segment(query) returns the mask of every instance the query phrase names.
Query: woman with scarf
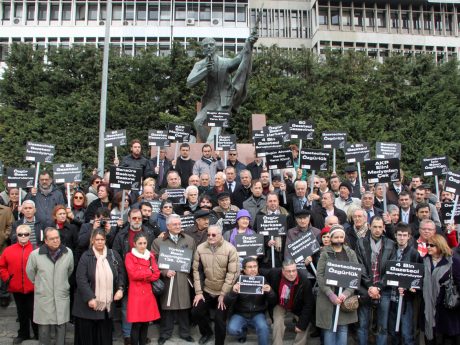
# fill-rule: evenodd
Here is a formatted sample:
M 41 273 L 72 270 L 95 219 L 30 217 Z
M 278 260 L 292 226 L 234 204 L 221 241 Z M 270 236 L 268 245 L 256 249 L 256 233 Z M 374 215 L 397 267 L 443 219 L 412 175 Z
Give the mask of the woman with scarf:
M 423 260 L 425 268 L 423 286 L 424 314 L 425 342 L 426 345 L 442 344 L 460 344 L 460 314 L 458 309 L 448 309 L 444 307 L 445 288 L 444 284 L 448 281 L 451 273 L 455 285 L 460 288 L 460 256 L 449 248 L 446 239 L 441 235 L 437 234 L 428 240 L 426 244 L 428 253 Z
M 67 217 L 71 223 L 78 227 L 78 230 L 85 222 L 85 213 L 87 205 L 87 201 L 85 193 L 81 190 L 77 190 L 73 195 L 71 204 L 71 208 L 66 209 L 67 213 Z
M 339 225 L 333 225 L 330 229 L 330 239 L 331 245 L 323 247 L 317 268 L 317 282 L 319 287 L 316 304 L 316 326 L 322 329 L 322 333 L 324 345 L 340 345 L 347 344 L 348 325 L 358 321 L 357 311 L 343 312 L 339 312 L 337 332 L 333 332 L 333 326 L 336 310 L 336 306 L 341 304 L 350 296 L 354 295 L 354 289 L 347 288 L 340 294 L 338 294 L 339 288 L 327 285 L 325 277 L 326 265 L 327 261 L 346 261 L 358 263 L 357 257 L 354 251 L 345 244 L 345 232 L 343 226 Z
M 160 315 L 156 299 L 152 290 L 152 283 L 160 278 L 160 272 L 153 254 L 147 248 L 147 244 L 148 240 L 144 232 L 139 232 L 134 237 L 134 246 L 130 252 L 126 254 L 125 261 L 125 265 L 129 281 L 128 299 L 127 308 L 127 322 L 132 323 L 131 336 L 131 345 L 146 345 L 149 322 L 159 319 Z
M 225 240 L 229 242 L 236 247 L 236 238 L 235 240 L 236 235 L 244 235 L 248 236 L 254 234 L 254 231 L 250 228 L 251 216 L 247 210 L 243 209 L 238 211 L 236 218 L 236 227 L 231 230 L 225 232 L 223 236 Z
M 19 189 L 17 188 L 8 188 L 8 202 L 4 205 L 9 206 L 13 214 L 15 220 L 19 220 L 19 209 L 18 211 L 19 205 Z
M 112 345 L 112 320 L 115 308 L 114 302 L 122 299 L 126 283 L 126 277 L 123 262 L 120 256 L 117 252 L 107 248 L 106 243 L 106 232 L 102 229 L 97 229 L 93 231 L 91 238 L 91 248 L 86 251 L 82 256 L 78 264 L 76 276 L 78 286 L 76 290 L 73 308 L 73 314 L 75 318 L 75 345 Z
M 160 206 L 160 212 L 154 215 L 152 221 L 157 224 L 158 228 L 163 232 L 167 231 L 166 223 L 166 219 L 172 214 L 173 214 L 173 205 L 172 201 L 167 199 L 168 200 L 163 200 Z
M 109 185 L 105 183 L 100 183 L 97 187 L 97 192 L 98 198 L 89 204 L 87 209 L 85 213 L 85 222 L 87 223 L 94 219 L 95 214 L 100 207 L 106 207 L 112 210 L 112 204 L 113 192 Z
M 62 244 L 71 249 L 75 253 L 78 243 L 78 230 L 79 230 L 77 226 L 70 223 L 67 218 L 67 211 L 65 205 L 57 205 L 53 210 L 53 220 L 55 224 L 55 227 L 59 232 Z

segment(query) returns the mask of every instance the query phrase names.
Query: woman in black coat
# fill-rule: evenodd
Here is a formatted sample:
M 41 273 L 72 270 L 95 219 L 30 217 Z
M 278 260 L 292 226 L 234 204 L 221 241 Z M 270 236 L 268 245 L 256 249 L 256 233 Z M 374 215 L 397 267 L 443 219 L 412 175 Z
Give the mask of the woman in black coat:
M 115 306 L 114 302 L 122 299 L 126 285 L 126 275 L 122 259 L 117 252 L 107 248 L 105 244 L 106 238 L 106 232 L 102 229 L 97 229 L 93 231 L 91 238 L 91 248 L 84 252 L 79 262 L 76 275 L 77 285 L 72 313 L 75 318 L 75 345 L 112 345 L 112 322 Z
M 454 283 L 458 288 L 460 285 L 460 257 L 456 252 L 452 252 L 445 239 L 442 235 L 436 234 L 426 242 L 428 253 L 423 260 L 425 268 L 423 287 L 424 309 L 423 317 L 424 315 L 425 341 L 426 345 L 445 344 L 460 344 L 460 313 L 459 309 L 448 309 L 444 307 L 445 288 L 444 284 L 448 281 L 451 271 Z

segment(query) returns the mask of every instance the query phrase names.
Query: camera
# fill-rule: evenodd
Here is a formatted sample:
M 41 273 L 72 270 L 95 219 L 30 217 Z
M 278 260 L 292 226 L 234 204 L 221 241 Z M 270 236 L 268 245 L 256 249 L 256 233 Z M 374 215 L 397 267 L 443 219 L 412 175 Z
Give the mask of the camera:
M 108 222 L 104 219 L 101 219 L 100 222 L 100 226 L 101 228 L 105 228 L 105 227 L 107 223 Z

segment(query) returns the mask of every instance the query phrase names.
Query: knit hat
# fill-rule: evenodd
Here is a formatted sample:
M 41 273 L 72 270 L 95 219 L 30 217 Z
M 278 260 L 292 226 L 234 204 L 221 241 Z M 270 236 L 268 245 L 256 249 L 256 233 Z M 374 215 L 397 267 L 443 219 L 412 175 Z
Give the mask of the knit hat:
M 346 187 L 349 191 L 350 195 L 353 192 L 352 189 L 353 188 L 350 182 L 346 181 L 344 181 L 340 184 L 339 189 L 342 187 Z
M 345 232 L 344 228 L 343 226 L 339 224 L 334 224 L 336 225 L 331 226 L 330 231 L 330 237 L 332 238 L 334 235 L 334 233 L 339 233 L 339 232 L 343 233 L 344 237 L 346 235 Z
M 242 217 L 246 217 L 250 219 L 248 220 L 252 220 L 252 218 L 250 214 L 247 210 L 243 209 L 239 210 L 236 217 L 236 221 L 237 221 Z
M 326 234 L 329 234 L 330 232 L 331 227 L 327 227 L 329 226 L 325 227 L 321 230 L 320 237 L 322 237 Z

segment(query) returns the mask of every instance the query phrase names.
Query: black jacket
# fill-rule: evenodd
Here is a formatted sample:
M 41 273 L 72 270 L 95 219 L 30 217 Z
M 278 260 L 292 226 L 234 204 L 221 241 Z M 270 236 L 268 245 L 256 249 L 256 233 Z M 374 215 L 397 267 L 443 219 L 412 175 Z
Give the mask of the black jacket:
M 298 275 L 299 281 L 294 290 L 293 313 L 299 318 L 295 326 L 304 332 L 306 330 L 311 320 L 315 302 L 315 298 L 312 292 L 312 287 L 309 279 L 305 278 L 301 275 Z M 279 287 L 282 275 L 282 268 L 273 268 L 266 273 L 267 282 L 275 292 L 277 300 L 279 299 Z M 273 309 L 270 309 L 270 315 L 273 316 Z
M 118 232 L 114 240 L 112 248 L 123 258 L 123 263 L 127 253 L 130 252 L 128 232 L 130 226 L 129 222 L 125 227 Z M 147 236 L 147 248 L 151 248 L 153 240 L 156 238 L 154 231 L 151 227 L 149 227 L 142 225 L 142 230 Z
M 148 159 L 143 156 L 142 155 L 138 158 L 133 157 L 132 154 L 130 154 L 123 157 L 121 162 L 119 166 L 122 167 L 126 167 L 142 169 L 141 170 L 142 175 L 144 175 L 147 164 Z
M 361 280 L 361 286 L 365 288 L 366 291 L 370 286 L 375 286 L 381 289 L 385 287 L 383 283 L 384 274 L 387 261 L 391 260 L 396 256 L 395 242 L 384 236 L 381 237 L 381 241 L 383 241 L 381 251 L 379 257 L 379 269 L 380 277 L 378 282 L 374 285 L 373 282 L 373 278 L 371 258 L 371 247 L 370 243 L 371 237 L 370 230 L 365 237 L 361 238 L 357 241 L 356 251 L 357 257 L 359 262 L 364 265 L 364 268 Z M 367 290 L 366 293 L 367 296 Z
M 172 166 L 171 162 L 167 159 L 164 160 L 163 176 L 163 180 L 159 182 L 159 174 L 155 173 L 156 164 L 157 160 L 155 156 L 151 159 L 147 160 L 146 166 L 144 174 L 144 179 L 150 177 L 155 178 L 156 182 L 156 186 L 155 188 L 156 192 L 166 187 L 167 185 L 167 175 L 168 171 L 172 170 Z
M 243 202 L 252 196 L 252 193 L 251 188 L 245 188 L 243 185 L 239 185 L 234 191 L 232 195 L 232 203 L 236 206 L 241 209 L 243 208 Z
M 277 301 L 277 297 L 272 287 L 272 289 L 267 293 L 266 291 L 263 295 L 249 294 L 239 294 L 234 292 L 233 289 L 224 297 L 224 302 L 227 307 L 232 310 L 232 314 L 237 314 L 247 318 L 250 318 L 254 316 L 259 313 L 264 313 L 268 308 L 272 308 L 276 305 Z
M 326 209 L 322 207 L 318 207 L 320 208 L 314 208 L 311 212 L 311 221 L 312 225 L 320 230 L 324 228 L 325 224 L 325 219 L 326 219 L 328 215 Z M 347 222 L 347 216 L 345 212 L 341 210 L 334 206 L 334 214 L 338 219 L 340 224 L 343 225 Z
M 72 314 L 76 317 L 93 320 L 103 320 L 105 317 L 105 311 L 96 311 L 88 307 L 88 302 L 95 297 L 95 292 L 96 284 L 95 279 L 97 259 L 92 249 L 88 249 L 81 257 L 76 272 L 77 290 L 76 288 Z M 126 274 L 123 262 L 119 254 L 111 249 L 107 249 L 107 257 L 113 276 L 113 295 L 120 288 L 124 289 L 124 294 L 126 294 Z M 115 306 L 113 301 L 109 313 L 109 317 L 113 317 Z
M 78 264 L 78 261 L 82 254 L 89 248 L 91 235 L 93 231 L 93 223 L 86 223 L 82 225 L 82 226 L 78 234 L 78 239 L 75 256 L 76 258 L 76 264 Z M 106 245 L 108 248 L 112 248 L 113 242 L 118 231 L 118 227 L 112 226 L 110 232 L 106 234 Z

